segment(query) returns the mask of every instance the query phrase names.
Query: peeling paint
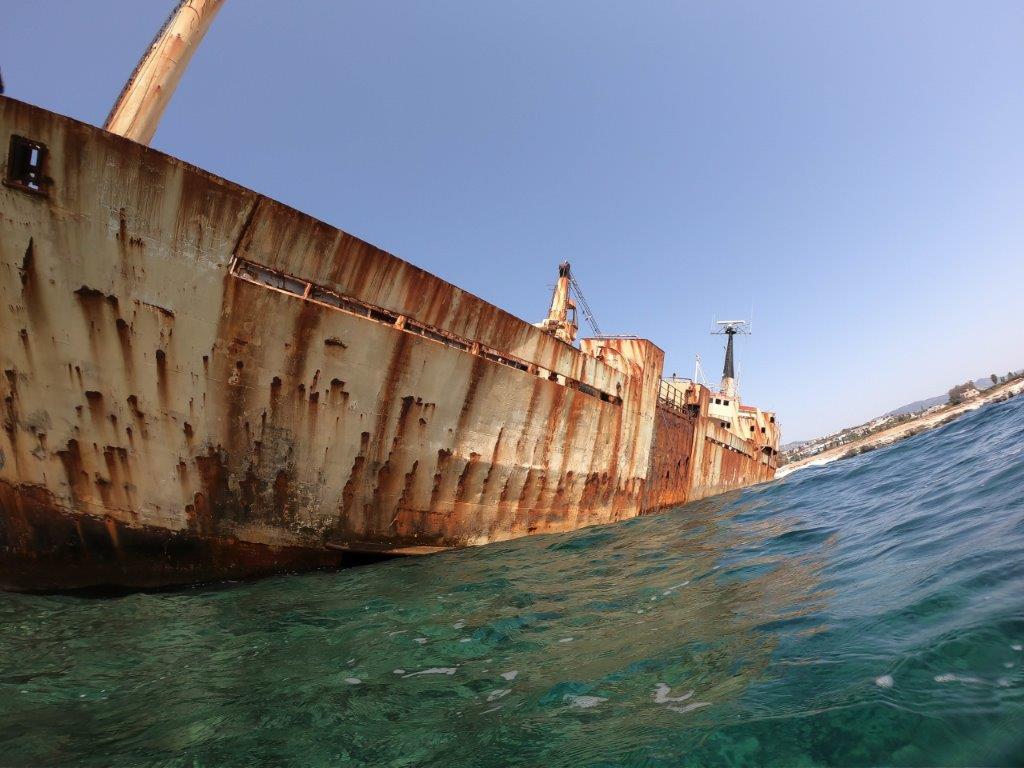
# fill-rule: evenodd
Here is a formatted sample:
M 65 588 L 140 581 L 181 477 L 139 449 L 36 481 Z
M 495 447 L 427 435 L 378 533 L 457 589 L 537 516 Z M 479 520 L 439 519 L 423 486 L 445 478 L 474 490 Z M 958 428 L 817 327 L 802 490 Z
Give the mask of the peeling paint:
M 421 553 L 611 522 L 771 477 L 775 465 L 759 451 L 777 444 L 777 432 L 746 441 L 707 417 L 708 390 L 687 393 L 699 412 L 688 418 L 659 401 L 663 352 L 643 339 L 582 339 L 579 349 L 446 282 L 340 230 L 139 144 L 0 96 L 0 143 L 17 133 L 47 146 L 47 196 L 0 188 L 0 366 L 4 371 L 0 459 L 0 585 L 21 590 L 112 584 L 143 586 L 338 564 L 350 552 Z

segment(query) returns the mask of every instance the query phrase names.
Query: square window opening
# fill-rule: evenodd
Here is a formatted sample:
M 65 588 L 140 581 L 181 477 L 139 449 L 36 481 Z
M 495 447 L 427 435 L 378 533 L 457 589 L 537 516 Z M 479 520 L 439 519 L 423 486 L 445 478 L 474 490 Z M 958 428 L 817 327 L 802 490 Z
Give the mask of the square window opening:
M 11 135 L 5 183 L 11 186 L 17 187 L 34 193 L 45 194 L 44 170 L 47 152 L 46 145 L 17 135 Z

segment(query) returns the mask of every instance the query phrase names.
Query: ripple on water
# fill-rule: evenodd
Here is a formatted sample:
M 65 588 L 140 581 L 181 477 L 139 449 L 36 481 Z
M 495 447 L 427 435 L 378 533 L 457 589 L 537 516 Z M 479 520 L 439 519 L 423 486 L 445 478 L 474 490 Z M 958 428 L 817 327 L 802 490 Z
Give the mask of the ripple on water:
M 0 595 L 0 752 L 10 764 L 138 765 L 142 764 L 449 765 L 1011 765 L 1024 753 L 1024 568 L 1024 464 L 1024 398 L 996 405 L 887 449 L 791 475 L 783 481 L 699 502 L 669 513 L 555 537 L 545 536 L 425 558 L 213 588 L 102 599 Z

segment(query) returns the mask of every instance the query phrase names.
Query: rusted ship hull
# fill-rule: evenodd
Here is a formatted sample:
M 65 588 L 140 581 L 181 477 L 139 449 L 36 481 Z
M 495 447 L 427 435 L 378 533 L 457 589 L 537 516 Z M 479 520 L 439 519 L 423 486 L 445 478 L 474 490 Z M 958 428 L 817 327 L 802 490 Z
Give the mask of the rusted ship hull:
M 139 144 L 20 102 L 0 97 L 0 143 L 28 140 L 42 152 L 42 182 L 23 184 L 10 154 L 0 192 L 0 348 L 3 406 L 0 440 L 0 587 L 25 590 L 63 589 L 102 584 L 152 586 L 339 564 L 348 552 L 419 553 L 607 523 L 772 477 L 777 434 L 749 442 L 746 453 L 718 449 L 706 412 L 707 388 L 667 393 L 661 379 L 663 354 L 652 342 L 636 339 L 585 339 L 578 349 L 431 275 L 324 223 Z M 675 463 L 690 436 L 685 473 Z

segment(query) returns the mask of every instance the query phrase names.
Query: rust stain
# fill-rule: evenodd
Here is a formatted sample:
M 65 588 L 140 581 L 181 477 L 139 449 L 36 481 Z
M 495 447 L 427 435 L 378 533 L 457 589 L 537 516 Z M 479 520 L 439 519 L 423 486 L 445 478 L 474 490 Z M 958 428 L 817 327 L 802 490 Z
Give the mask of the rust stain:
M 54 494 L 39 485 L 16 485 L 0 478 L 0 538 L 6 557 L 0 558 L 0 589 L 46 592 L 101 586 L 149 588 L 168 584 L 257 577 L 278 572 L 337 566 L 345 562 L 342 554 L 329 550 L 246 542 L 233 537 L 202 537 L 190 531 L 172 531 L 153 525 L 130 525 L 114 519 L 87 515 L 69 516 Z
M 25 205 L 24 192 L 0 186 L 0 291 L 10 298 L 0 306 L 2 411 L 0 482 L 8 483 L 0 524 L 24 532 L 24 509 L 77 542 L 68 562 L 107 563 L 82 579 L 124 578 L 190 580 L 198 574 L 258 572 L 262 569 L 338 562 L 326 548 L 425 551 L 614 521 L 773 476 L 779 431 L 771 413 L 743 414 L 744 441 L 710 417 L 707 391 L 696 388 L 675 406 L 697 408 L 693 414 L 666 411 L 659 398 L 663 354 L 652 343 L 637 339 L 583 339 L 576 348 L 425 271 L 321 222 L 159 153 L 56 115 L 0 97 L 0 134 L 19 132 L 49 147 L 53 177 L 42 205 Z M 148 566 L 137 561 L 139 542 L 175 549 Z

